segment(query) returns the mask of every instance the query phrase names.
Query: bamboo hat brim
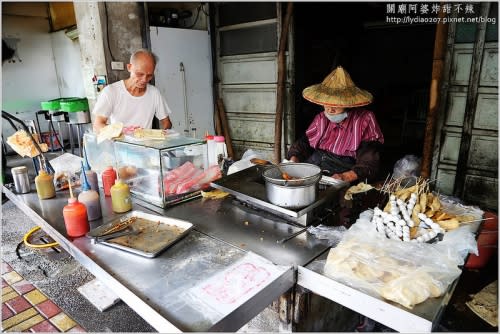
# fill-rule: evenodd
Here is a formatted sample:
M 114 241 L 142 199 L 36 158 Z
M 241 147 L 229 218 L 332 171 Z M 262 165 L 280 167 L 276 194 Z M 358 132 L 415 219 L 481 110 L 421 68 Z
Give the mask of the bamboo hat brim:
M 347 72 L 343 68 L 339 66 L 324 79 L 322 83 L 310 86 L 303 90 L 303 97 L 309 101 L 321 105 L 335 107 L 357 107 L 367 105 L 371 103 L 374 97 L 368 91 L 358 88 L 354 83 Z

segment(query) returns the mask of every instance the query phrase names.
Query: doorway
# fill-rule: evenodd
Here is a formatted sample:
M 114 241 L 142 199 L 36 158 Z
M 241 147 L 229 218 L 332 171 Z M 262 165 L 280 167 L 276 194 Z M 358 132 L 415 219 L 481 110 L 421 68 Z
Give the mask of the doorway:
M 294 15 L 295 25 L 295 83 L 296 137 L 301 136 L 321 107 L 302 99 L 302 92 L 305 87 L 321 82 L 334 68 L 340 65 L 347 70 L 358 87 L 368 90 L 374 97 L 374 102 L 366 107 L 375 113 L 385 138 L 384 148 L 382 154 L 382 176 L 392 172 L 393 164 L 406 154 L 422 155 L 426 116 L 429 102 L 428 95 L 432 72 L 434 42 L 436 24 L 418 24 L 398 25 L 394 23 L 386 23 L 386 3 L 295 3 Z

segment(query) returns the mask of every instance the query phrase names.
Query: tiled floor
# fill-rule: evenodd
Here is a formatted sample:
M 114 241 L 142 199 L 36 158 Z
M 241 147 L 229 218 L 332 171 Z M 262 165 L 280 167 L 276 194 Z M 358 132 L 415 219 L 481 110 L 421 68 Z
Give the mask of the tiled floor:
M 8 263 L 1 261 L 2 285 L 2 331 L 7 332 L 85 332 L 87 331 L 78 324 L 65 313 L 39 290 L 16 272 L 12 268 Z

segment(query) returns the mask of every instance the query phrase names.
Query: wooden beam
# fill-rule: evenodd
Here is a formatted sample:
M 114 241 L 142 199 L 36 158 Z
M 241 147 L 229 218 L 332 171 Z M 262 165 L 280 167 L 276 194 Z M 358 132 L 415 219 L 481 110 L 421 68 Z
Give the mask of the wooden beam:
M 235 159 L 234 151 L 230 134 L 229 127 L 224 107 L 223 101 L 220 97 L 217 101 L 218 110 L 218 114 L 221 122 L 223 131 L 228 154 L 229 158 Z
M 281 32 L 278 51 L 278 71 L 277 94 L 277 100 L 275 120 L 274 145 L 274 159 L 277 164 L 281 161 L 282 126 L 283 120 L 283 108 L 285 91 L 286 69 L 286 62 L 285 64 L 286 56 L 286 46 L 288 37 L 289 25 L 293 11 L 293 2 L 289 2 L 287 5 L 287 10 Z
M 445 15 L 443 11 L 439 11 L 440 23 L 437 24 L 435 36 L 433 61 L 432 76 L 430 90 L 429 109 L 427 113 L 422 157 L 421 176 L 428 179 L 430 175 L 433 153 L 433 149 L 435 137 L 435 128 L 440 102 L 440 92 L 443 76 L 443 71 L 446 53 L 448 29 L 448 24 L 442 23 Z

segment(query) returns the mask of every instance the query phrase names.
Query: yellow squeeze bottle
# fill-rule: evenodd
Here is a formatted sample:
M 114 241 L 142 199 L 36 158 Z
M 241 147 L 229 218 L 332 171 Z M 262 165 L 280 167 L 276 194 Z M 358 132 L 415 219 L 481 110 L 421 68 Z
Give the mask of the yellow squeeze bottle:
M 39 174 L 35 179 L 35 183 L 37 194 L 40 200 L 41 199 L 47 199 L 52 198 L 56 196 L 55 187 L 53 181 L 53 175 L 49 174 L 45 171 L 44 170 L 40 170 Z
M 132 203 L 130 191 L 129 186 L 119 178 L 113 186 L 112 186 L 110 190 L 112 202 L 112 210 L 116 213 L 123 213 L 132 210 Z

